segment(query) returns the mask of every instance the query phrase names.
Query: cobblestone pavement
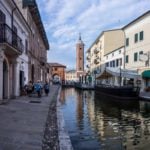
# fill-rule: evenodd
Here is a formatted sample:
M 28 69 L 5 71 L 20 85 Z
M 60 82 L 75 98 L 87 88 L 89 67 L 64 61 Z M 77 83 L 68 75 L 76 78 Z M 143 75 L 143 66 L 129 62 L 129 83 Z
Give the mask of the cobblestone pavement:
M 54 133 L 48 140 L 53 140 L 52 146 L 56 147 L 56 149 L 58 148 L 57 144 L 58 144 L 57 132 L 56 117 L 55 117 L 56 113 L 55 108 L 58 90 L 58 86 L 51 86 L 51 88 L 50 93 L 48 97 L 44 96 L 40 98 L 35 97 L 29 97 L 25 96 L 17 98 L 18 99 L 10 100 L 9 103 L 8 103 L 4 105 L 0 105 L 0 150 L 42 150 L 40 149 L 46 150 L 44 146 L 49 141 L 45 140 L 46 135 L 46 131 L 47 131 L 45 127 L 46 119 L 48 124 L 49 123 L 53 126 L 53 133 Z M 48 122 L 47 117 L 48 119 L 49 114 L 53 114 L 54 115 L 50 115 L 52 121 Z M 53 150 L 53 148 L 49 148 L 51 149 Z M 43 140 L 43 145 L 42 143 Z

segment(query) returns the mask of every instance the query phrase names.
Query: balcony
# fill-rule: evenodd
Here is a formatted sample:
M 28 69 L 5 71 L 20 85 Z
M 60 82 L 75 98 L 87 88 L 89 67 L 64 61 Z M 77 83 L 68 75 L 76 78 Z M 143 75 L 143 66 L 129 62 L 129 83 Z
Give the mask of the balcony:
M 94 64 L 99 64 L 99 60 L 98 59 L 94 59 Z
M 96 47 L 94 50 L 94 54 L 97 54 L 99 51 Z
M 85 58 L 89 61 L 90 60 L 90 56 L 88 56 Z
M 5 50 L 7 54 L 11 55 L 12 54 L 22 54 L 23 50 L 24 50 L 24 46 L 22 42 L 22 40 L 10 27 L 6 24 L 0 24 L 0 45 L 3 44 L 3 46 L 7 47 L 3 50 Z
M 88 68 L 90 68 L 90 66 L 88 65 L 85 66 Z

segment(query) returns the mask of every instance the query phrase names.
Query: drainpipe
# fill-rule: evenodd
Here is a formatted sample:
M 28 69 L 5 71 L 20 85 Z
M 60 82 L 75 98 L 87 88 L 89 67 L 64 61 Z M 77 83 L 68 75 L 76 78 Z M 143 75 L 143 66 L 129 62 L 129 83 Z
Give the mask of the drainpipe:
M 123 68 L 125 70 L 126 57 L 126 35 L 124 29 L 122 29 L 124 34 L 124 55 L 123 53 L 124 57 L 123 55 L 124 59 Z M 125 85 L 126 79 L 126 77 L 124 77 L 124 80 L 123 85 Z
M 14 17 L 14 11 L 18 8 L 16 7 L 12 9 L 11 18 L 11 25 L 13 31 L 13 27 Z

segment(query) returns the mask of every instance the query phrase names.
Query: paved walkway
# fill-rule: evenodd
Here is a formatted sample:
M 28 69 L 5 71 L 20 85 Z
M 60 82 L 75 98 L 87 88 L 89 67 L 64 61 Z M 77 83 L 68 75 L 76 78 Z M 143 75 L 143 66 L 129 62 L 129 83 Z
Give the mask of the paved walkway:
M 10 100 L 10 102 L 9 103 L 4 105 L 0 105 L 0 150 L 41 150 L 42 148 L 42 142 L 44 131 L 46 129 L 44 129 L 49 109 L 50 104 L 52 100 L 52 99 L 56 98 L 57 99 L 58 86 L 52 86 L 51 89 L 50 93 L 48 97 L 44 96 L 40 98 L 32 97 L 20 97 L 14 100 Z M 36 102 L 42 102 L 40 103 L 30 103 L 31 101 Z
M 144 92 L 144 91 L 140 93 L 140 97 L 147 100 L 150 100 L 150 92 Z

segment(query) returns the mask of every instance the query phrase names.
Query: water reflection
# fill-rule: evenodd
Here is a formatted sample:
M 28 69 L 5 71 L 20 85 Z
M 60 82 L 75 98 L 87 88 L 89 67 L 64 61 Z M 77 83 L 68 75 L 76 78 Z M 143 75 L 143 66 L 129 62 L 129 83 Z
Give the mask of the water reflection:
M 150 145 L 149 139 L 150 137 L 150 103 L 148 102 L 126 101 L 122 101 L 114 99 L 101 95 L 95 95 L 94 91 L 78 91 L 72 88 L 66 89 L 62 91 L 61 99 L 62 107 L 64 115 L 66 122 L 67 128 L 69 132 L 74 149 L 79 150 L 100 150 L 98 149 L 110 150 L 137 149 L 148 150 Z

